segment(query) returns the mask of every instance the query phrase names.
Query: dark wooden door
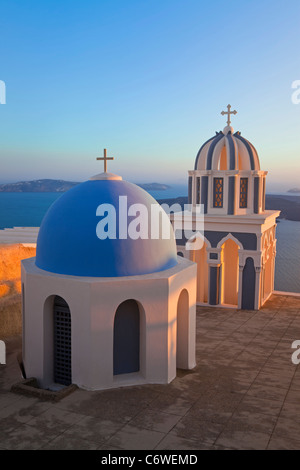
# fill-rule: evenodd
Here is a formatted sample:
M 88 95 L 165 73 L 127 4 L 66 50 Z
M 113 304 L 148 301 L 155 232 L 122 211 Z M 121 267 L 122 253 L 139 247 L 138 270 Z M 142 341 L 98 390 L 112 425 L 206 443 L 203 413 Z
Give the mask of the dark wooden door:
M 114 375 L 130 373 L 139 371 L 140 367 L 140 319 L 139 306 L 135 300 L 128 300 L 119 305 L 115 315 L 114 326 L 113 362 L 113 371 Z
M 256 275 L 253 258 L 248 257 L 246 261 L 243 271 L 242 286 L 242 309 L 246 309 L 253 310 L 255 302 L 255 287 Z

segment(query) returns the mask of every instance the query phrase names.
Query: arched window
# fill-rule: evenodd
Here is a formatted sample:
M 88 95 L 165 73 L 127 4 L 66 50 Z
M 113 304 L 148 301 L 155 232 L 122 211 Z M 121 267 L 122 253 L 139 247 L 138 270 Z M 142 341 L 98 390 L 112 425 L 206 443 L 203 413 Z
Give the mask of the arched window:
M 71 361 L 71 318 L 69 306 L 65 300 L 59 296 L 55 296 L 53 306 L 53 317 L 54 323 L 53 327 L 54 341 L 54 382 L 59 384 L 68 385 L 72 384 Z
M 214 178 L 213 181 L 213 207 L 216 208 L 222 208 L 223 206 L 223 187 L 224 179 L 222 178 Z
M 248 178 L 240 178 L 240 200 L 239 207 L 242 208 L 247 208 L 248 194 Z

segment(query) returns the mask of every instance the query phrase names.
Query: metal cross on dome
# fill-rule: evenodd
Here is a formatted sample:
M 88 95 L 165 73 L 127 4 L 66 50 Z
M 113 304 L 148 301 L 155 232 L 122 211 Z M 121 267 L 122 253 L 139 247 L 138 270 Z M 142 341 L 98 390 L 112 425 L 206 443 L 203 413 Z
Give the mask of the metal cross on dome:
M 230 112 L 231 106 L 229 103 L 227 106 L 227 112 L 223 111 L 222 110 L 221 115 L 228 115 L 227 121 L 227 125 L 230 126 L 231 122 L 230 118 L 231 114 L 235 115 L 237 114 L 237 110 L 231 111 Z
M 104 149 L 104 156 L 102 157 L 98 157 L 97 160 L 101 160 L 104 161 L 104 171 L 106 174 L 107 170 L 107 161 L 110 160 L 114 160 L 114 157 L 107 157 L 107 149 Z

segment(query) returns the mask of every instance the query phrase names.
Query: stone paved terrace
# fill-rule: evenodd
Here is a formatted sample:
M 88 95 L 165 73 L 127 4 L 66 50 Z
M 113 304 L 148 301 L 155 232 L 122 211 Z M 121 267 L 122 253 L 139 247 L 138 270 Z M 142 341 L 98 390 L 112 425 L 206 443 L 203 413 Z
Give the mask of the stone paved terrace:
M 127 449 L 165 450 L 230 449 L 300 449 L 300 368 L 291 363 L 291 343 L 300 337 L 300 298 L 283 295 L 274 295 L 260 312 L 221 309 L 197 308 L 197 367 L 189 372 L 178 371 L 178 377 L 169 385 L 151 385 L 96 392 L 78 390 L 55 404 L 30 397 L 26 397 L 10 392 L 10 386 L 21 379 L 16 357 L 21 345 L 21 338 L 10 338 L 7 342 L 8 353 L 6 366 L 0 366 L 0 449 L 107 449 L 112 450 Z

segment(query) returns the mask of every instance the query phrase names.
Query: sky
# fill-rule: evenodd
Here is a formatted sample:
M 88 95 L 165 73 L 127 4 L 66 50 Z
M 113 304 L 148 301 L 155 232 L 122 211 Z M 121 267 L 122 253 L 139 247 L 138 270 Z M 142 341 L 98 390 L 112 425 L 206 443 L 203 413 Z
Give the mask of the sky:
M 292 103 L 292 83 L 300 79 L 300 1 L 241 0 L 204 2 L 197 0 L 42 0 L 2 0 L 0 11 L 1 51 L 0 78 L 6 84 L 6 104 L 0 104 L 0 183 L 47 178 L 82 181 L 103 170 L 103 162 L 96 162 L 96 157 L 103 156 L 103 148 L 116 159 L 108 164 L 109 171 L 122 175 L 124 179 L 135 182 L 186 183 L 188 170 L 193 169 L 196 155 L 202 143 L 226 126 L 226 119 L 220 113 L 230 103 L 239 113 L 232 118 L 232 125 L 257 148 L 262 169 L 268 171 L 268 192 L 284 191 L 300 184 L 300 145 L 299 140 L 300 104 Z

